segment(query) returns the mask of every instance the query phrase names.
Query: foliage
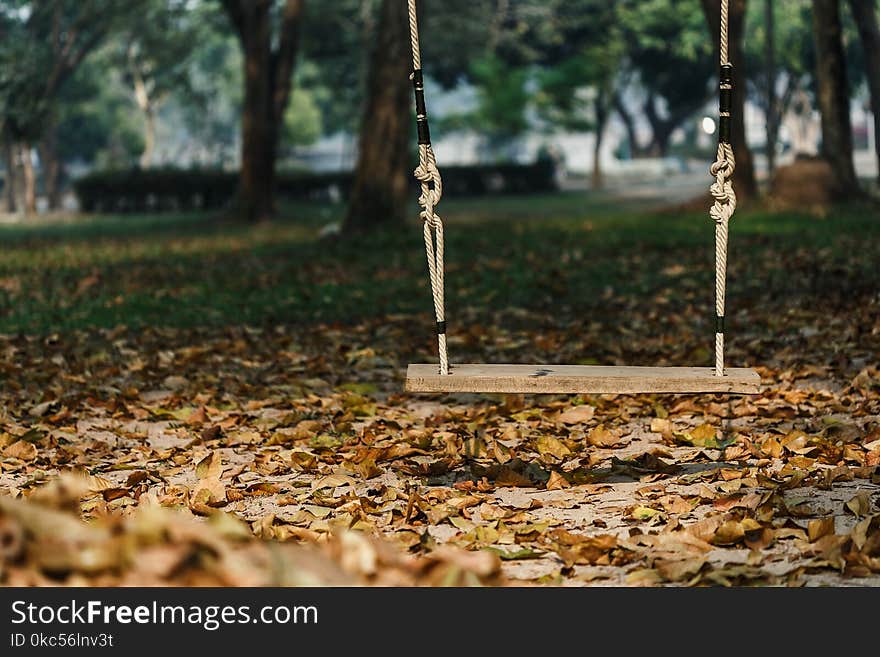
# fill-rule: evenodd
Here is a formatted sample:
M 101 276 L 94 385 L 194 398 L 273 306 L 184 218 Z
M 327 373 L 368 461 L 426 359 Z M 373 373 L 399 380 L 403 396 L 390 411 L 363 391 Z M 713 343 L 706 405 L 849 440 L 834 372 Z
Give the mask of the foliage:
M 665 0 L 631 1 L 627 0 L 619 4 L 621 27 L 627 47 L 627 68 L 643 91 L 642 109 L 653 130 L 653 142 L 647 149 L 662 153 L 667 148 L 669 134 L 708 101 L 712 90 L 710 82 L 714 77 L 717 67 L 715 39 L 709 34 L 700 4 L 689 0 Z
M 604 116 L 615 92 L 626 48 L 617 20 L 616 6 L 611 3 L 592 7 L 588 33 L 583 28 L 578 31 L 577 40 L 571 35 L 562 34 L 562 39 L 572 51 L 564 53 L 560 61 L 548 61 L 538 74 L 538 92 L 536 102 L 543 119 L 553 127 L 577 131 L 597 130 L 604 127 Z
M 525 115 L 525 111 L 530 99 L 526 86 L 528 75 L 526 70 L 509 65 L 496 56 L 490 55 L 473 62 L 470 71 L 470 76 L 478 91 L 478 107 L 472 116 L 479 130 L 486 133 L 491 142 L 504 142 L 523 133 L 528 126 Z
M 143 149 L 142 127 L 136 116 L 132 114 L 129 95 L 110 66 L 111 55 L 106 48 L 84 62 L 61 91 L 59 96 L 56 132 L 60 158 L 65 162 L 108 167 L 128 167 Z
M 292 91 L 291 98 L 285 113 L 282 140 L 283 145 L 289 147 L 303 146 L 311 144 L 318 140 L 324 132 L 324 116 L 321 108 L 330 93 L 324 87 L 310 88 L 304 88 L 298 83 Z M 297 82 L 304 77 L 307 73 L 296 75 Z M 314 68 L 310 64 L 306 63 L 305 68 Z
M 145 0 L 49 0 L 37 3 L 16 0 L 7 2 L 0 15 L 0 116 L 16 139 L 37 140 L 50 124 L 55 107 L 56 96 L 70 76 L 82 62 L 122 20 L 132 20 L 142 8 Z

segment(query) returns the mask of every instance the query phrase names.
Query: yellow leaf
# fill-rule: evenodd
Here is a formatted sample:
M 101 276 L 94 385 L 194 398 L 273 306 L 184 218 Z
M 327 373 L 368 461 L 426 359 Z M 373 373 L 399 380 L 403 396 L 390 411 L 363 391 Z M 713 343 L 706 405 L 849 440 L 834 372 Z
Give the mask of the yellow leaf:
M 559 473 L 553 470 L 545 487 L 549 490 L 554 490 L 568 488 L 572 485 Z
M 196 464 L 196 475 L 200 480 L 211 479 L 220 479 L 223 469 L 221 456 L 219 451 L 211 451 L 209 454 Z
M 780 458 L 783 454 L 783 449 L 780 443 L 776 439 L 771 437 L 764 441 L 761 446 L 761 451 L 766 455 L 772 458 Z
M 597 447 L 611 447 L 618 442 L 617 436 L 602 425 L 599 425 L 592 429 L 587 436 L 587 442 L 591 445 Z
M 649 507 L 641 506 L 637 506 L 630 512 L 630 517 L 637 520 L 649 520 L 661 514 L 661 511 Z
M 868 514 L 871 508 L 870 495 L 869 491 L 860 491 L 851 499 L 845 505 L 848 510 L 858 517 L 860 517 Z
M 537 440 L 536 444 L 538 452 L 543 456 L 547 455 L 551 455 L 561 460 L 572 453 L 562 441 L 552 436 L 541 435 Z
M 807 530 L 809 541 L 814 542 L 827 535 L 835 534 L 835 523 L 833 515 L 825 518 L 811 520 L 809 521 Z
M 669 439 L 672 437 L 673 429 L 672 421 L 660 417 L 651 419 L 650 430 L 652 432 L 661 434 L 664 438 Z
M 16 441 L 4 449 L 3 454 L 5 458 L 16 458 L 25 461 L 31 461 L 37 458 L 38 450 L 34 444 L 23 440 Z

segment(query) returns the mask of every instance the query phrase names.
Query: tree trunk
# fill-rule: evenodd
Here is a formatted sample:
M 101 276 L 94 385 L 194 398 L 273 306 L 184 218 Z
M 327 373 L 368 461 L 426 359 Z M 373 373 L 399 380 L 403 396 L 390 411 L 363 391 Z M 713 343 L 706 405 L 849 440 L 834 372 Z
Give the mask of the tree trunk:
M 26 215 L 34 215 L 37 211 L 36 188 L 36 177 L 33 162 L 31 145 L 26 142 L 19 142 L 17 146 L 18 151 L 18 155 L 21 171 L 21 185 L 19 206 L 21 207 Z
M 732 102 L 731 144 L 734 150 L 736 159 L 736 168 L 732 181 L 739 199 L 744 200 L 753 198 L 758 194 L 752 155 L 746 139 L 745 118 L 746 81 L 744 47 L 744 27 L 747 5 L 747 0 L 730 0 L 729 47 L 730 59 L 733 66 L 733 80 L 734 88 Z M 714 43 L 717 50 L 720 31 L 720 3 L 716 0 L 702 0 L 703 7 Z
M 264 0 L 255 0 L 251 7 L 245 9 L 245 31 L 243 36 L 245 93 L 242 117 L 242 146 L 239 197 L 240 209 L 248 220 L 253 222 L 268 219 L 274 212 L 274 188 L 272 179 L 270 142 L 273 136 L 269 125 L 271 90 L 270 68 L 271 54 L 271 2 Z
M 412 69 L 406 3 L 396 0 L 383 0 L 376 42 L 371 58 L 367 90 L 367 99 L 360 136 L 358 161 L 345 226 L 345 231 L 360 232 L 381 224 L 404 224 L 408 205 L 411 121 L 410 90 L 407 79 Z
M 874 0 L 848 0 L 858 28 L 866 63 L 867 78 L 869 87 L 874 124 L 875 149 L 878 161 L 878 179 L 880 179 L 880 29 Z
M 832 166 L 838 193 L 843 199 L 860 193 L 853 160 L 853 142 L 850 115 L 850 101 L 845 56 L 843 48 L 839 0 L 813 0 L 813 28 L 816 47 L 818 100 L 822 127 L 822 155 Z
M 4 163 L 5 173 L 3 183 L 3 211 L 11 213 L 16 212 L 16 207 L 15 190 L 16 186 L 15 179 L 15 160 L 12 145 L 8 138 L 4 135 L 2 141 L 3 165 Z
M 765 19 L 766 29 L 765 58 L 767 82 L 766 119 L 766 152 L 768 172 L 768 177 L 772 178 L 776 165 L 776 149 L 778 140 L 779 118 L 777 107 L 776 84 L 777 78 L 775 32 L 775 23 L 774 0 L 765 0 Z
M 57 136 L 54 128 L 49 128 L 39 147 L 40 160 L 44 186 L 49 210 L 55 211 L 61 209 L 62 202 L 61 185 L 63 174 L 63 164 L 58 156 L 57 147 Z
M 619 93 L 614 93 L 613 103 L 615 111 L 623 122 L 630 148 L 630 158 L 635 159 L 641 155 L 642 150 L 638 142 L 638 138 L 634 118 Z
M 147 169 L 152 165 L 155 150 L 156 138 L 156 119 L 154 110 L 151 106 L 147 106 L 144 110 L 144 148 L 139 160 L 139 165 L 141 169 Z
M 156 140 L 156 109 L 147 83 L 142 73 L 135 49 L 130 48 L 128 54 L 129 71 L 132 78 L 134 98 L 144 117 L 144 147 L 139 160 L 139 165 L 141 169 L 149 168 L 152 163 Z
M 592 189 L 597 190 L 601 189 L 604 184 L 604 180 L 603 171 L 601 165 L 601 152 L 609 111 L 601 94 L 596 100 L 596 123 L 594 151 L 594 160 L 592 174 Z
M 289 100 L 299 43 L 299 31 L 305 0 L 286 0 L 281 13 L 281 25 L 277 35 L 273 35 L 272 16 L 273 0 L 223 0 L 224 7 L 239 35 L 244 57 L 245 98 L 242 114 L 242 134 L 241 169 L 239 185 L 239 209 L 249 221 L 256 222 L 269 219 L 274 213 L 275 175 L 280 127 Z

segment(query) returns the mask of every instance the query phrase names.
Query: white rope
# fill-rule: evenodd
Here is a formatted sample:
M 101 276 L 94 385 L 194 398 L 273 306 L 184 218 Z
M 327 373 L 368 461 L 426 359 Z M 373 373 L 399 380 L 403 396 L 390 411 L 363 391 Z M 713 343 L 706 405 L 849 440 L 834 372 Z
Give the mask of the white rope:
M 736 209 L 737 199 L 732 184 L 732 178 L 735 168 L 735 158 L 731 144 L 719 141 L 716 161 L 710 166 L 710 173 L 716 179 L 709 189 L 714 201 L 710 211 L 710 216 L 715 222 L 715 303 L 716 317 L 724 319 L 725 311 L 726 276 L 727 265 L 729 222 Z M 729 56 L 729 0 L 721 0 L 720 51 L 720 61 L 722 67 L 730 65 Z M 722 327 L 716 326 L 715 341 L 715 376 L 724 376 L 724 333 Z M 730 121 L 730 112 L 721 111 L 722 121 Z
M 438 334 L 439 371 L 441 375 L 447 375 L 449 370 L 445 323 L 444 282 L 444 239 L 442 218 L 434 211 L 442 197 L 442 181 L 432 147 L 429 143 L 419 145 L 419 165 L 413 174 L 421 182 L 421 193 L 419 203 L 422 209 L 420 215 L 424 223 L 424 238 Z M 412 50 L 413 70 L 418 72 L 421 68 L 420 42 L 417 15 L 416 0 L 408 0 L 409 18 Z M 425 120 L 427 116 L 419 115 L 418 119 Z

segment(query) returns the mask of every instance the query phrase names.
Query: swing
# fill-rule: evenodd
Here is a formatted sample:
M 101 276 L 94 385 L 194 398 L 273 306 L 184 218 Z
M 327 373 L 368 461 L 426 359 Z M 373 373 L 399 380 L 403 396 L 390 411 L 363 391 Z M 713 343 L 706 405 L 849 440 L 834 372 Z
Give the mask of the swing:
M 408 0 L 413 66 L 411 78 L 414 87 L 419 151 L 419 165 L 414 173 L 421 185 L 420 206 L 436 322 L 439 364 L 409 364 L 405 387 L 407 392 L 428 393 L 545 393 L 565 394 L 602 393 L 632 394 L 639 393 L 728 393 L 755 394 L 759 392 L 760 378 L 755 370 L 748 368 L 724 368 L 724 320 L 729 221 L 736 208 L 736 198 L 731 181 L 736 162 L 730 140 L 733 79 L 728 46 L 729 0 L 721 0 L 720 66 L 720 114 L 717 158 L 709 170 L 715 180 L 710 189 L 714 202 L 709 213 L 715 224 L 715 367 L 633 367 L 568 365 L 450 364 L 448 358 L 444 301 L 444 255 L 443 222 L 435 210 L 442 196 L 442 182 L 431 143 L 426 107 L 415 0 Z

